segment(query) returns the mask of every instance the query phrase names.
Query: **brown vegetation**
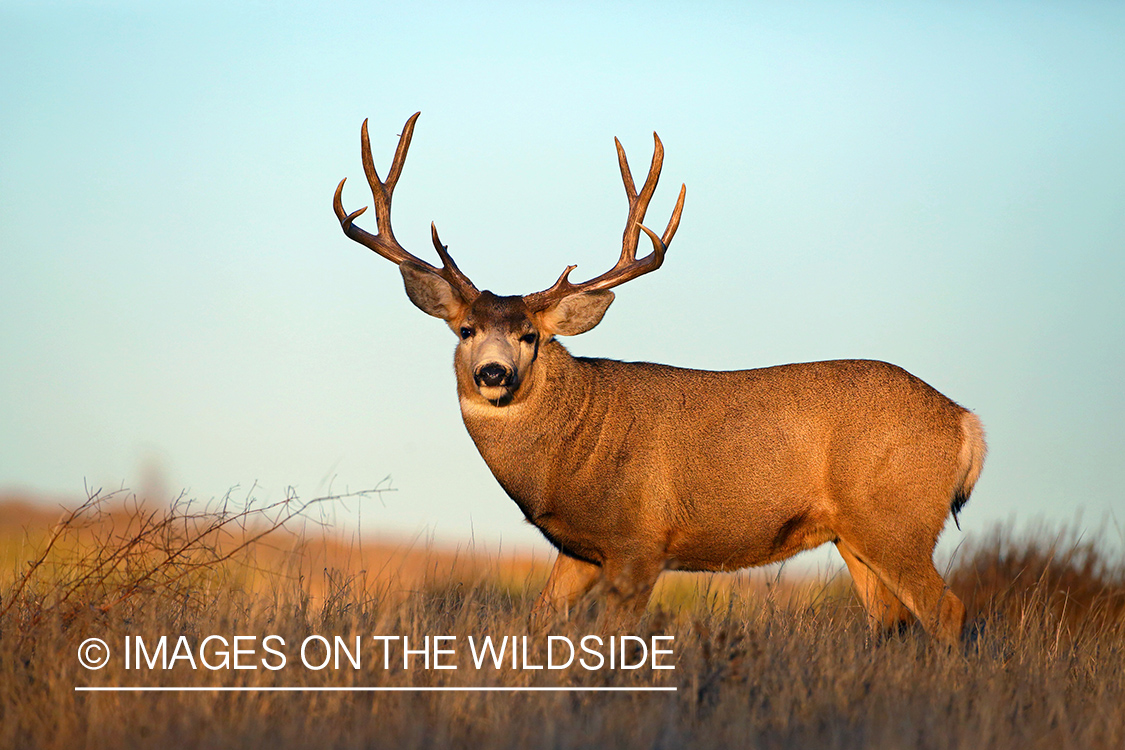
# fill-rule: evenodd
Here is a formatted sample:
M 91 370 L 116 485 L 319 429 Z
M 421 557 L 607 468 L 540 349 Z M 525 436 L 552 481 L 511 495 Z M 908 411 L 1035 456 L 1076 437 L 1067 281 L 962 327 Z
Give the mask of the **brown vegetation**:
M 82 640 L 99 636 L 117 649 L 126 635 L 185 637 L 194 648 L 209 635 L 279 635 L 290 645 L 310 636 L 401 635 L 419 643 L 425 635 L 529 636 L 525 619 L 548 562 L 397 545 L 343 543 L 317 523 L 320 504 L 292 499 L 266 507 L 177 505 L 159 510 L 96 496 L 44 536 L 29 525 L 21 554 L 0 573 L 0 748 L 159 747 L 700 747 L 1028 748 L 1125 747 L 1125 565 L 1071 535 L 997 533 L 974 542 L 951 569 L 950 580 L 978 625 L 963 650 L 947 652 L 917 630 L 883 639 L 872 638 L 843 575 L 829 582 L 791 582 L 774 574 L 666 577 L 636 635 L 674 635 L 674 671 L 473 669 L 461 646 L 458 670 L 384 668 L 379 651 L 366 652 L 362 668 L 257 670 L 125 669 L 119 654 L 101 671 L 84 670 L 75 656 Z M 440 687 L 677 687 L 677 692 L 424 692 L 84 693 L 75 686 L 167 686 Z M 551 626 L 548 632 L 575 640 L 607 628 L 594 611 Z M 7 548 L 20 543 L 11 530 L 11 508 L 2 508 L 0 530 Z M 530 633 L 533 661 L 542 657 L 542 638 Z

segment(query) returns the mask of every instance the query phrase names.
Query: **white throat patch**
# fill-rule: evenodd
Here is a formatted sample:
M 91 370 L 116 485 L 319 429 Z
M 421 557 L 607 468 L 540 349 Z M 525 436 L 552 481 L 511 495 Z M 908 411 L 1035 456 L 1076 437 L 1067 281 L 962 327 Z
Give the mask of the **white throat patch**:
M 497 406 L 462 397 L 459 401 L 462 414 L 464 418 L 477 418 L 500 419 L 517 415 L 522 408 L 522 404 Z

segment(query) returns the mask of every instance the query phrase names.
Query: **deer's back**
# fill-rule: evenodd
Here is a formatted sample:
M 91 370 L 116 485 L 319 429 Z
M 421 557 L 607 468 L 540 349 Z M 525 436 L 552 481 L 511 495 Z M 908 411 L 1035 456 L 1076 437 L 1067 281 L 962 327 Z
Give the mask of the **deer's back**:
M 568 374 L 554 385 L 555 401 L 505 417 L 466 419 L 467 426 L 495 476 L 532 521 L 561 547 L 598 561 L 615 545 L 662 545 L 677 565 L 692 569 L 734 568 L 772 561 L 833 538 L 840 524 L 876 524 L 901 516 L 906 506 L 925 497 L 925 507 L 905 509 L 925 530 L 943 524 L 957 469 L 962 408 L 901 368 L 879 361 L 847 360 L 795 364 L 741 371 L 700 371 L 655 364 L 575 358 L 571 368 L 562 367 L 565 350 L 544 351 L 551 372 Z M 935 490 L 947 500 L 933 503 Z M 899 526 L 909 534 L 912 520 Z

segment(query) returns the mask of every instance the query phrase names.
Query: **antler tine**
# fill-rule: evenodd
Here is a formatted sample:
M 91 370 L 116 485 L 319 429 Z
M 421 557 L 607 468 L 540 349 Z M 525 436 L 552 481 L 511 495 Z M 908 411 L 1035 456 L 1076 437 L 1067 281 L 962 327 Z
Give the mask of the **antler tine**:
M 671 217 L 661 239 L 663 244 L 666 246 L 670 244 L 678 229 L 686 195 L 686 184 L 681 184 L 681 189 Z
M 404 125 L 388 177 L 385 183 L 388 198 L 396 185 L 402 170 L 411 141 L 417 118 L 421 115 L 417 111 Z M 363 131 L 366 132 L 366 126 Z
M 464 293 L 468 291 L 473 298 L 480 293 L 468 277 L 460 270 L 449 253 L 446 245 L 442 244 L 438 235 L 435 223 L 431 222 L 432 241 L 443 264 L 441 275 L 450 283 L 461 290 L 463 296 L 469 296 Z
M 556 282 L 546 290 L 525 296 L 525 301 L 532 310 L 543 310 L 558 300 L 575 293 L 608 290 L 639 276 L 656 270 L 662 265 L 667 249 L 678 228 L 686 195 L 686 185 L 682 185 L 679 196 L 663 236 L 659 237 L 642 223 L 658 182 L 662 166 L 664 151 L 658 135 L 654 132 L 654 151 L 648 175 L 639 193 L 636 189 L 624 150 L 619 140 L 615 138 L 620 169 L 629 205 L 629 213 L 623 237 L 621 254 L 616 264 L 608 271 L 588 281 L 577 284 L 569 282 L 569 275 L 576 266 L 568 266 Z M 637 261 L 636 252 L 641 231 L 648 235 L 653 245 L 653 252 Z
M 619 139 L 615 136 L 614 140 L 619 163 L 619 167 L 626 192 L 627 199 L 631 206 L 637 195 L 631 172 L 624 149 Z
M 361 159 L 372 194 L 376 217 L 377 233 L 372 234 L 354 225 L 354 220 L 366 211 L 367 206 L 347 214 L 342 203 L 342 192 L 345 180 L 341 180 L 335 192 L 333 207 L 344 233 L 350 238 L 396 264 L 410 263 L 441 277 L 454 286 L 469 302 L 480 294 L 469 279 L 461 272 L 437 237 L 436 228 L 432 228 L 434 243 L 443 264 L 440 269 L 405 250 L 394 237 L 390 215 L 393 192 L 402 171 L 419 112 L 409 118 L 403 128 L 392 164 L 385 181 L 381 180 L 375 167 L 370 145 L 367 119 L 361 125 Z
M 413 257 L 394 242 L 388 242 L 387 238 L 381 234 L 374 235 L 353 224 L 356 218 L 366 212 L 367 207 L 363 207 L 349 214 L 345 210 L 342 204 L 342 192 L 346 178 L 339 183 L 334 196 L 333 207 L 344 233 L 349 237 L 395 263 L 400 263 L 404 260 Z M 424 261 L 415 261 L 427 266 Z
M 563 298 L 580 290 L 580 286 L 572 284 L 569 280 L 569 274 L 578 266 L 574 265 L 568 265 L 555 283 L 546 290 L 528 295 L 524 297 L 526 304 L 534 311 L 546 308 L 555 300 Z

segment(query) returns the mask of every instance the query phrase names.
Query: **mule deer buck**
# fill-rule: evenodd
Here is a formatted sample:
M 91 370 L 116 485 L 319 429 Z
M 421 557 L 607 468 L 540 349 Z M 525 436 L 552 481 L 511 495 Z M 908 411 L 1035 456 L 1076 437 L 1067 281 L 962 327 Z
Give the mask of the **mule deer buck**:
M 566 610 L 599 583 L 613 610 L 642 613 L 658 575 L 664 570 L 725 571 L 775 562 L 832 541 L 845 561 L 873 628 L 892 628 L 917 618 L 936 639 L 951 644 L 961 636 L 965 609 L 934 568 L 932 551 L 951 511 L 956 519 L 980 474 L 986 450 L 979 418 L 904 370 L 884 362 L 856 360 L 813 362 L 730 372 L 699 371 L 649 363 L 573 357 L 556 338 L 588 332 L 599 323 L 615 296 L 611 289 L 660 267 L 680 221 L 686 190 L 684 186 L 662 237 L 641 224 L 661 172 L 663 148 L 658 135 L 648 176 L 638 192 L 619 141 L 616 150 L 629 204 L 620 257 L 611 269 L 587 282 L 571 283 L 571 265 L 549 289 L 522 296 L 500 296 L 477 288 L 456 264 L 430 225 L 441 268 L 406 251 L 396 240 L 391 225 L 391 201 L 412 137 L 418 112 L 406 122 L 385 181 L 375 172 L 366 120 L 361 129 L 361 158 L 373 196 L 377 229 L 374 235 L 353 224 L 366 208 L 346 213 L 341 200 L 344 181 L 335 189 L 334 210 L 346 235 L 399 266 L 409 299 L 425 313 L 444 320 L 459 338 L 455 354 L 456 382 L 464 424 L 496 480 L 559 552 L 532 615 L 537 619 Z M 641 231 L 652 241 L 652 253 L 636 258 Z

